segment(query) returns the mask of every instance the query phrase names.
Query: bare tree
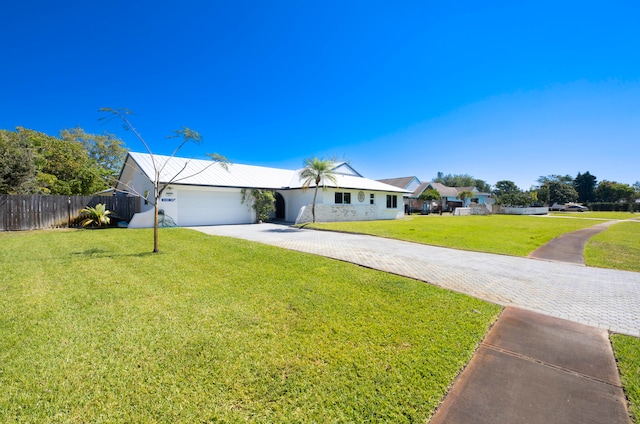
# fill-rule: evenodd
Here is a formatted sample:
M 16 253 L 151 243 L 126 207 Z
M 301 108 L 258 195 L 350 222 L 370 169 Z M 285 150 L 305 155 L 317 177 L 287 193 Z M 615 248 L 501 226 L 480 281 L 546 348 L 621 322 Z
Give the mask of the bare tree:
M 207 154 L 212 160 L 211 164 L 193 173 L 185 173 L 190 161 L 185 162 L 179 171 L 167 180 L 161 182 L 161 176 L 167 165 L 176 155 L 185 144 L 192 142 L 198 144 L 202 144 L 202 136 L 197 132 L 186 127 L 179 130 L 174 130 L 172 135 L 167 138 L 177 138 L 182 139 L 180 143 L 174 150 L 168 159 L 161 161 L 153 154 L 148 144 L 127 117 L 133 113 L 127 109 L 100 108 L 100 112 L 109 113 L 111 118 L 117 118 L 123 120 L 125 130 L 130 130 L 142 143 L 150 156 L 153 168 L 153 175 L 150 179 L 153 186 L 153 199 L 150 199 L 150 193 L 139 193 L 135 188 L 124 182 L 118 181 L 126 189 L 118 191 L 143 198 L 154 206 L 154 244 L 153 253 L 159 252 L 158 234 L 159 224 L 159 200 L 162 194 L 169 185 L 190 178 L 203 172 L 211 166 L 217 163 L 227 170 L 230 162 L 223 156 L 216 153 L 212 154 Z

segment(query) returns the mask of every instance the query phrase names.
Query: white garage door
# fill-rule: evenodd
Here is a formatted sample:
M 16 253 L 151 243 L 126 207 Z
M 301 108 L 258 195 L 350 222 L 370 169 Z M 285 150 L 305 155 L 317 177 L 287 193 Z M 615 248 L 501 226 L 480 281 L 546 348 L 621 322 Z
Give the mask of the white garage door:
M 180 226 L 189 226 L 212 225 L 234 224 L 251 223 L 251 214 L 249 209 L 246 204 L 241 203 L 242 197 L 239 191 L 218 191 L 214 192 L 204 191 L 180 190 L 177 197 L 178 218 L 177 223 Z

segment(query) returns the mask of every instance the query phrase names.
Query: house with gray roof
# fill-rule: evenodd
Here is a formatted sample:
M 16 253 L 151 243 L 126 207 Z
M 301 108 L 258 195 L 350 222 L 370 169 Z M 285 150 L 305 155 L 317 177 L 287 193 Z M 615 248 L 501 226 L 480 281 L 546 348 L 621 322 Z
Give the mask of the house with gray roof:
M 403 177 L 377 180 L 410 191 L 403 196 L 403 202 L 407 213 L 419 211 L 422 213 L 428 213 L 435 210 L 439 210 L 450 211 L 456 208 L 469 206 L 472 203 L 479 205 L 486 205 L 489 210 L 491 205 L 495 202 L 490 193 L 484 193 L 480 192 L 474 187 L 449 187 L 440 183 L 430 182 L 421 182 L 417 177 Z M 420 200 L 420 194 L 429 189 L 433 189 L 438 191 L 441 199 L 431 202 Z M 464 191 L 472 192 L 473 196 L 463 202 L 459 197 L 460 193 Z
M 169 185 L 158 200 L 164 222 L 182 226 L 194 226 L 255 223 L 257 218 L 251 205 L 243 202 L 243 189 L 269 189 L 276 194 L 276 210 L 273 219 L 298 223 L 310 222 L 314 188 L 313 183 L 308 191 L 303 189 L 300 171 L 231 163 L 226 168 L 212 161 L 129 152 L 126 158 L 115 191 L 140 197 L 140 213 L 135 215 L 129 224 L 131 228 L 153 226 L 153 192 L 153 180 Z M 366 178 L 345 162 L 334 163 L 333 170 L 337 184 L 325 180 L 326 187 L 318 190 L 316 205 L 316 221 L 340 221 L 398 219 L 404 216 L 402 197 L 407 191 L 401 188 Z

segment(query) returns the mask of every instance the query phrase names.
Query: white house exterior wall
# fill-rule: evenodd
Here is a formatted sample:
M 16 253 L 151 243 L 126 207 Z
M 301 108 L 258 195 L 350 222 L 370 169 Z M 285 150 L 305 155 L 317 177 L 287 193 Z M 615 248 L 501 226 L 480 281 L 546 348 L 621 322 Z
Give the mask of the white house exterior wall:
M 294 190 L 283 190 L 278 192 L 282 194 L 285 201 L 285 221 L 295 221 L 301 208 L 308 204 L 312 204 L 314 189 L 303 191 L 299 189 Z M 318 189 L 318 199 L 322 199 L 322 190 Z M 317 201 L 321 203 L 321 200 Z
M 362 191 L 363 195 L 363 201 L 359 200 L 358 195 L 362 190 L 334 189 L 329 189 L 318 193 L 318 199 L 316 203 L 316 221 L 322 222 L 356 221 L 367 220 L 400 219 L 404 215 L 402 198 L 402 194 L 398 193 L 393 193 Z M 313 218 L 312 213 L 312 196 L 311 203 L 302 206 L 296 220 L 296 223 L 300 223 L 311 222 Z M 335 204 L 335 192 L 351 194 L 351 204 Z M 397 208 L 386 208 L 387 195 L 397 196 Z M 374 204 L 370 204 L 371 194 L 374 194 Z

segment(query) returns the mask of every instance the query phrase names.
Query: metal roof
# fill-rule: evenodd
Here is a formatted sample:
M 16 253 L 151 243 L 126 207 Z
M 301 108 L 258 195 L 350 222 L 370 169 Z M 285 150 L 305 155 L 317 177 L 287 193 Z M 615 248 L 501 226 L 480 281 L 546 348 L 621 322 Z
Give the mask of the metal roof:
M 129 152 L 125 167 L 129 158 L 135 162 L 143 173 L 151 180 L 155 179 L 156 169 L 160 169 L 159 182 L 164 183 L 205 186 L 276 189 L 290 189 L 301 188 L 303 182 L 299 177 L 301 169 L 297 170 L 290 170 L 232 163 L 227 165 L 226 169 L 220 164 L 210 160 L 192 159 L 133 152 Z M 351 175 L 335 174 L 338 188 L 405 193 L 406 190 L 370 179 Z M 336 187 L 331 181 L 325 181 L 326 187 Z

